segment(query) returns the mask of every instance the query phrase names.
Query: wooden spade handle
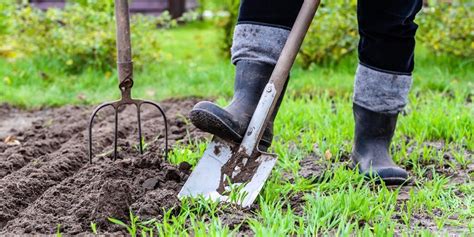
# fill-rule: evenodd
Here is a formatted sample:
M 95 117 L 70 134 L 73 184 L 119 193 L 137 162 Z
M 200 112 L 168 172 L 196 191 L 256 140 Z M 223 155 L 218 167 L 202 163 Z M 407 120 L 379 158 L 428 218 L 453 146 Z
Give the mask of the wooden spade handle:
M 283 49 L 278 60 L 273 72 L 270 78 L 270 82 L 274 84 L 278 92 L 276 97 L 279 97 L 279 95 L 283 89 L 285 83 L 288 78 L 291 69 L 295 61 L 297 55 L 313 19 L 320 2 L 320 0 L 305 0 L 290 33 Z
M 282 93 L 285 84 L 288 79 L 289 74 L 301 46 L 321 0 L 304 0 L 303 4 L 282 51 L 268 83 L 264 91 L 250 122 L 242 142 L 239 148 L 239 153 L 245 153 L 249 156 L 252 155 L 263 134 L 267 124 L 274 110 L 278 100 Z

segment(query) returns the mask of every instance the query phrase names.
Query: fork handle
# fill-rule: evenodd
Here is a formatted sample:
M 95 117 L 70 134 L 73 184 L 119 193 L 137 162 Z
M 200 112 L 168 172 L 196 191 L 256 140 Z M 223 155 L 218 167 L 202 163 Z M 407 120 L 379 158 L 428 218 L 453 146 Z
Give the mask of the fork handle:
M 131 48 L 130 31 L 130 24 L 129 11 L 128 0 L 115 0 L 116 33 L 117 60 L 117 64 L 119 83 L 119 88 L 123 91 L 132 87 L 133 85 L 133 69 Z

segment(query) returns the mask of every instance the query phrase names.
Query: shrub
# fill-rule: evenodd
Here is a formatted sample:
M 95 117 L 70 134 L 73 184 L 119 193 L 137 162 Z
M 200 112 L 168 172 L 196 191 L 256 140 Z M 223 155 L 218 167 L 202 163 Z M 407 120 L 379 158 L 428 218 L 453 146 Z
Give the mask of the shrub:
M 12 5 L 10 4 L 0 3 L 0 36 L 5 35 L 8 33 L 10 29 L 9 20 L 11 16 L 10 14 L 12 11 Z
M 106 12 L 109 14 L 113 14 L 114 8 L 114 1 L 93 0 L 68 0 L 66 1 L 70 4 L 78 4 L 83 7 L 86 7 L 95 11 L 99 11 Z
M 100 70 L 109 70 L 115 67 L 116 57 L 115 34 L 115 23 L 113 9 L 113 4 L 109 4 L 108 1 L 83 0 L 76 3 L 67 4 L 63 10 L 53 8 L 43 11 L 27 6 L 16 9 L 10 22 L 13 30 L 7 39 L 16 45 L 15 50 L 30 57 L 46 60 L 55 60 L 60 62 L 65 70 L 76 73 L 90 67 Z M 133 15 L 131 24 L 133 56 L 136 67 L 140 68 L 145 62 L 160 60 L 160 45 L 156 36 L 158 23 L 161 23 L 161 19 L 139 15 Z
M 13 47 L 12 43 L 8 41 L 8 36 L 11 32 L 11 23 L 12 13 L 14 10 L 14 6 L 13 8 L 12 4 L 0 3 L 0 43 L 1 41 L 0 48 L 0 57 L 10 58 L 15 56 L 14 54 Z
M 227 12 L 226 16 L 221 17 L 217 19 L 217 24 L 222 30 L 221 38 L 220 40 L 221 44 L 220 47 L 221 49 L 227 57 L 230 56 L 230 49 L 232 45 L 233 35 L 234 28 L 237 22 L 240 0 L 224 0 L 221 4 L 223 11 Z
M 356 12 L 357 0 L 335 0 L 321 3 L 316 16 L 308 32 L 304 43 L 299 54 L 303 67 L 307 68 L 314 63 L 318 64 L 330 62 L 337 62 L 344 57 L 357 49 L 358 35 Z
M 316 17 L 308 32 L 305 42 L 300 52 L 300 58 L 304 67 L 308 67 L 313 63 L 322 63 L 328 61 L 337 61 L 357 48 L 358 35 L 357 32 L 356 7 L 356 0 L 336 0 L 325 3 L 321 3 Z M 225 52 L 225 56 L 229 56 L 230 50 L 232 43 L 233 32 L 238 16 L 239 4 L 239 0 L 226 0 L 220 3 L 220 5 L 224 11 L 228 13 L 226 17 L 219 18 L 218 25 L 222 30 L 222 35 L 220 48 Z
M 450 2 L 430 2 L 429 6 L 425 7 L 418 20 L 420 26 L 417 35 L 417 39 L 427 48 L 436 54 L 440 54 L 444 53 L 451 54 L 462 57 L 474 57 L 474 2 L 471 0 L 457 0 Z

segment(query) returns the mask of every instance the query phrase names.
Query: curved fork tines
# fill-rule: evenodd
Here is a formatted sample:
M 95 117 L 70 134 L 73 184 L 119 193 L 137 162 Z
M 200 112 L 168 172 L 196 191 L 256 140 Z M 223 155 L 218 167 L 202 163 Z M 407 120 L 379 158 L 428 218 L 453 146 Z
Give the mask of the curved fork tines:
M 118 105 L 115 109 L 115 118 L 114 135 L 114 149 L 113 160 L 116 161 L 117 159 L 118 140 L 118 115 L 119 111 L 118 110 L 120 105 Z
M 114 107 L 115 108 L 113 105 L 113 102 L 108 102 L 100 105 L 94 110 L 90 118 L 89 123 L 88 131 L 89 135 L 89 158 L 91 165 L 92 163 L 93 154 L 92 149 L 92 127 L 94 119 L 96 115 L 99 111 L 105 107 L 110 106 Z
M 165 160 L 169 159 L 168 158 L 168 126 L 167 121 L 168 121 L 164 111 L 157 103 L 151 101 L 145 100 L 140 104 L 148 104 L 152 105 L 158 109 L 162 115 L 163 117 L 165 128 Z
M 138 137 L 139 147 L 141 155 L 143 155 L 143 151 L 142 136 L 141 124 L 140 107 L 140 103 L 136 103 L 137 111 L 138 130 Z

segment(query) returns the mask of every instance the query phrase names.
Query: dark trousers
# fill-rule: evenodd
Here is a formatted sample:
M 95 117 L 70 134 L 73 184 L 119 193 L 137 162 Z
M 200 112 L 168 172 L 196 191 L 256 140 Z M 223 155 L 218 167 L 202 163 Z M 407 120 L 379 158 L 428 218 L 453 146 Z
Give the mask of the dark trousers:
M 357 12 L 360 38 L 358 50 L 360 63 L 375 70 L 392 73 L 409 75 L 413 71 L 414 61 L 415 34 L 418 26 L 414 22 L 415 15 L 421 10 L 423 0 L 358 0 Z M 256 24 L 272 26 L 289 29 L 292 27 L 303 1 L 304 0 L 241 0 L 240 12 L 238 20 L 238 24 Z

